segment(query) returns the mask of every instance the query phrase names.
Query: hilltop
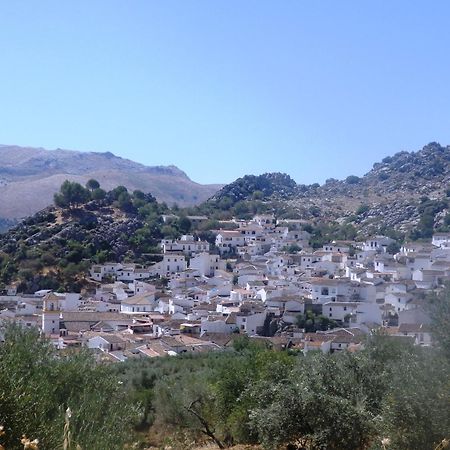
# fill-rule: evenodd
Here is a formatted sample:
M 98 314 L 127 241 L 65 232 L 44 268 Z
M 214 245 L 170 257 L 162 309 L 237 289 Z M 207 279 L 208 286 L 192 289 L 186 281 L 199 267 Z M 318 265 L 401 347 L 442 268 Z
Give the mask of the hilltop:
M 161 215 L 170 211 L 165 204 L 161 204 L 151 195 L 136 191 L 128 193 L 124 187 L 118 187 L 108 192 L 103 192 L 102 198 L 92 200 L 87 198 L 76 203 L 59 206 L 50 206 L 22 221 L 6 233 L 0 235 L 0 286 L 14 281 L 24 292 L 32 292 L 38 289 L 66 289 L 79 291 L 88 284 L 84 276 L 92 262 L 121 261 L 127 258 L 139 263 L 151 263 L 158 259 L 159 243 L 163 235 L 163 223 Z M 177 230 L 176 221 L 172 228 Z
M 84 185 L 91 178 L 98 180 L 105 189 L 111 189 L 119 185 L 124 185 L 131 191 L 138 189 L 144 192 L 151 192 L 161 202 L 165 202 L 170 205 L 176 203 L 182 206 L 198 204 L 210 197 L 222 186 L 218 185 L 202 185 L 194 182 L 182 171 L 174 166 L 158 166 L 150 167 L 116 156 L 112 153 L 84 152 L 58 149 L 54 150 L 46 150 L 42 148 L 21 147 L 12 145 L 0 145 L 0 223 L 5 228 L 11 225 L 11 220 L 29 216 L 51 204 L 55 193 L 64 180 L 76 181 Z
M 241 211 L 252 210 L 262 205 L 257 203 L 263 201 L 265 209 L 273 210 L 277 215 L 315 221 L 336 221 L 340 223 L 350 223 L 366 234 L 375 233 L 388 229 L 393 229 L 407 234 L 416 228 L 422 228 L 432 215 L 431 229 L 447 225 L 444 220 L 448 210 L 447 197 L 450 186 L 450 146 L 444 147 L 437 143 L 430 143 L 417 152 L 409 152 L 403 151 L 374 164 L 372 170 L 361 177 L 350 175 L 343 180 L 329 179 L 321 186 L 317 183 L 310 185 L 298 184 L 287 175 L 278 173 L 256 176 L 246 176 L 222 188 L 203 206 L 207 208 L 216 207 Z M 430 223 L 427 223 L 427 231 L 429 235 Z
M 409 152 L 403 151 L 374 164 L 372 170 L 360 178 L 352 175 L 341 181 L 330 179 L 323 185 L 319 187 L 310 186 L 303 189 L 292 201 L 292 205 L 304 211 L 307 207 L 312 205 L 317 207 L 327 215 L 339 220 L 350 217 L 356 214 L 355 222 L 362 226 L 374 228 L 386 226 L 406 231 L 418 224 L 421 217 L 420 204 L 427 199 L 434 201 L 444 200 L 447 195 L 447 190 L 450 186 L 450 146 L 444 147 L 437 143 L 430 143 L 417 152 Z

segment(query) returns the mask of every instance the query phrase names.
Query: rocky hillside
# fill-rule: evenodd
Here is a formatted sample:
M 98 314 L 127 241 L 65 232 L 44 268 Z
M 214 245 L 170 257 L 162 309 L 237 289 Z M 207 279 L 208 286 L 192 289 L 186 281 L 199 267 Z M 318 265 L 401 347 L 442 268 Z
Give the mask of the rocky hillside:
M 322 186 L 300 187 L 300 192 L 289 201 L 291 205 L 306 215 L 313 209 L 315 213 L 342 221 L 351 219 L 357 225 L 376 231 L 384 227 L 391 227 L 404 231 L 408 231 L 419 225 L 424 213 L 431 213 L 434 209 L 435 226 L 440 225 L 447 209 L 446 200 L 450 183 L 450 146 L 444 147 L 436 143 L 431 143 L 416 152 L 400 152 L 391 157 L 386 157 L 380 162 L 374 164 L 372 170 L 362 177 L 349 176 L 343 181 L 329 180 Z
M 333 221 L 352 224 L 367 234 L 374 233 L 390 228 L 406 233 L 417 228 L 423 228 L 425 220 L 429 232 L 431 219 L 434 229 L 448 225 L 445 221 L 448 207 L 447 197 L 450 186 L 450 146 L 444 147 L 437 143 L 430 143 L 421 150 L 416 152 L 403 151 L 374 164 L 372 170 L 362 177 L 350 175 L 344 180 L 328 179 L 325 184 L 301 185 L 295 183 L 287 174 L 264 174 L 259 177 L 247 176 L 239 179 L 221 189 L 208 203 L 222 206 L 239 205 L 239 210 L 244 210 L 242 202 L 253 203 L 257 200 L 275 203 L 279 213 L 287 216 L 316 221 Z
M 88 200 L 75 206 L 59 207 L 48 207 L 21 222 L 6 233 L 0 235 L 0 290 L 10 283 L 15 283 L 22 291 L 33 292 L 39 289 L 66 289 L 78 291 L 87 284 L 84 275 L 93 262 L 133 260 L 144 265 L 158 260 L 160 238 L 164 236 L 164 225 L 160 214 L 171 212 L 164 204 L 160 204 L 151 195 L 140 193 L 128 194 L 125 202 L 123 191 L 118 188 L 108 192 L 102 200 Z M 179 232 L 176 221 L 173 225 L 175 232 Z
M 84 185 L 88 179 L 95 178 L 107 190 L 123 184 L 131 191 L 138 189 L 144 192 L 151 192 L 161 202 L 183 206 L 198 204 L 210 197 L 222 186 L 218 185 L 200 185 L 189 179 L 186 174 L 174 166 L 165 166 L 149 167 L 116 156 L 111 153 L 81 152 L 57 149 L 51 151 L 40 148 L 34 148 L 0 145 L 0 224 L 9 225 L 11 220 L 28 216 L 51 204 L 55 193 L 64 180 L 76 181 Z
M 252 175 L 247 175 L 225 186 L 210 199 L 211 202 L 219 202 L 225 199 L 229 199 L 234 203 L 245 200 L 262 200 L 287 199 L 295 196 L 298 190 L 297 184 L 289 175 L 280 173 L 266 173 L 258 176 Z

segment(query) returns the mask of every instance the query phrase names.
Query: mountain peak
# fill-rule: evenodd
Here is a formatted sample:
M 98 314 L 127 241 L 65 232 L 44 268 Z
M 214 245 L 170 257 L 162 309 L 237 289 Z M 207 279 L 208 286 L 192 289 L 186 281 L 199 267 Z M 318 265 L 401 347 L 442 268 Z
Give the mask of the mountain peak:
M 124 185 L 131 191 L 136 189 L 153 194 L 158 200 L 171 204 L 176 203 L 182 206 L 191 206 L 202 202 L 215 193 L 222 186 L 216 185 L 201 185 L 194 182 L 181 170 L 174 165 L 164 166 L 147 166 L 116 155 L 111 152 L 85 152 L 61 149 L 47 150 L 42 148 L 22 147 L 11 145 L 0 145 L 0 184 L 2 188 L 0 192 L 0 218 L 7 219 L 20 218 L 31 214 L 51 204 L 54 194 L 66 178 L 84 184 L 91 178 L 97 179 L 104 188 L 108 190 L 118 185 Z

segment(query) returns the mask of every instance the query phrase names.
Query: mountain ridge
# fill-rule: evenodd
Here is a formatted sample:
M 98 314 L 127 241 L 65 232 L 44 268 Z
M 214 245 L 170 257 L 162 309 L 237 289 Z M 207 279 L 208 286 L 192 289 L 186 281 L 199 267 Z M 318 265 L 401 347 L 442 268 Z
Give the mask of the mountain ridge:
M 132 191 L 136 189 L 152 193 L 160 201 L 170 204 L 176 203 L 183 207 L 200 203 L 215 193 L 223 185 L 202 185 L 191 180 L 184 172 L 174 165 L 164 166 L 148 166 L 117 156 L 110 152 L 85 152 L 59 149 L 47 150 L 43 148 L 25 147 L 2 144 L 0 148 L 0 220 L 9 221 L 28 216 L 44 208 L 52 203 L 54 194 L 65 179 L 85 184 L 88 179 L 95 178 L 108 190 L 118 185 L 124 185 Z

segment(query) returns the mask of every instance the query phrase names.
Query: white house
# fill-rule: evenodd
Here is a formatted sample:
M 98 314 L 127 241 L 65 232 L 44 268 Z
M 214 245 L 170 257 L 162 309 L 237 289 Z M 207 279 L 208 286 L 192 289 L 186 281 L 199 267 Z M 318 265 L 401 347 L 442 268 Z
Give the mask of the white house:
M 344 296 L 344 298 L 347 298 L 349 294 L 349 281 L 337 279 L 315 278 L 310 282 L 311 288 L 311 297 L 313 302 L 322 304 L 326 303 L 330 301 L 338 301 L 338 296 Z
M 236 324 L 238 329 L 250 336 L 257 334 L 263 326 L 266 318 L 267 311 L 263 310 L 259 312 L 242 312 L 236 313 Z
M 132 282 L 138 280 L 149 278 L 151 274 L 149 269 L 145 267 L 133 264 L 129 264 L 131 265 L 126 265 L 119 269 L 116 273 L 116 279 L 120 281 L 127 282 Z
M 345 322 L 347 316 L 351 317 L 352 316 L 356 317 L 356 313 L 358 308 L 358 302 L 328 302 L 323 305 L 323 315 L 331 319 L 340 321 Z
M 188 256 L 199 253 L 204 252 L 209 252 L 210 246 L 208 242 L 194 239 L 194 236 L 190 235 L 183 235 L 180 239 L 176 240 L 168 240 L 166 239 L 161 241 L 161 246 L 163 250 L 163 253 L 182 253 Z
M 430 346 L 432 343 L 432 339 L 431 330 L 429 326 L 424 324 L 410 324 L 404 323 L 399 326 L 397 335 L 402 336 L 409 336 L 414 338 L 416 345 L 426 346 Z
M 253 217 L 253 222 L 254 222 L 260 226 L 267 228 L 273 228 L 275 225 L 275 217 L 272 215 L 264 215 L 260 214 L 262 215 L 257 215 Z
M 305 313 L 305 299 L 288 299 L 284 304 L 284 313 L 282 318 L 285 323 L 295 323 L 298 315 Z
M 432 245 L 443 248 L 448 247 L 450 247 L 450 233 L 434 233 L 432 237 Z
M 362 246 L 362 250 L 367 251 L 374 250 L 382 252 L 386 252 L 386 249 L 388 245 L 396 241 L 388 237 L 384 236 L 376 236 L 371 238 L 370 238 L 365 241 Z
M 226 265 L 225 261 L 221 259 L 218 255 L 212 255 L 206 252 L 202 252 L 193 257 L 190 261 L 189 266 L 192 269 L 196 269 L 201 276 L 214 276 L 216 270 L 226 270 Z
M 323 245 L 323 251 L 327 252 L 336 253 L 348 253 L 349 251 L 349 247 L 348 243 L 344 242 L 333 241 L 333 242 Z
M 150 312 L 154 310 L 156 305 L 155 298 L 155 294 L 151 292 L 130 297 L 122 301 L 120 311 L 121 313 L 130 314 L 139 314 L 146 313 Z
M 399 312 L 409 308 L 407 308 L 408 303 L 412 300 L 413 297 L 412 294 L 405 292 L 390 292 L 386 294 L 385 299 L 385 303 L 391 304 L 395 309 L 398 313 Z
M 186 260 L 184 254 L 178 253 L 174 253 L 172 254 L 164 254 L 162 261 L 156 263 L 150 267 L 150 272 L 152 275 L 167 276 L 186 270 L 187 266 Z
M 206 318 L 201 318 L 201 335 L 208 333 L 217 333 L 230 334 L 233 332 L 238 330 L 239 328 L 236 322 L 236 313 L 232 313 L 225 317 L 218 314 L 210 315 Z
M 97 281 L 102 281 L 104 277 L 109 276 L 115 278 L 117 271 L 122 268 L 122 264 L 118 263 L 109 262 L 101 265 L 93 265 L 90 270 L 90 277 Z
M 218 247 L 220 254 L 228 253 L 236 251 L 237 247 L 245 246 L 246 242 L 245 235 L 241 234 L 241 232 L 236 230 L 220 230 L 216 236 L 215 245 Z
M 125 349 L 126 345 L 126 341 L 118 335 L 114 334 L 108 334 L 101 334 L 92 337 L 87 340 L 87 347 L 91 349 L 99 349 L 105 352 L 110 352 Z

